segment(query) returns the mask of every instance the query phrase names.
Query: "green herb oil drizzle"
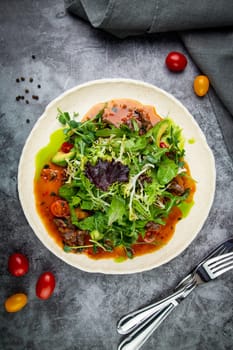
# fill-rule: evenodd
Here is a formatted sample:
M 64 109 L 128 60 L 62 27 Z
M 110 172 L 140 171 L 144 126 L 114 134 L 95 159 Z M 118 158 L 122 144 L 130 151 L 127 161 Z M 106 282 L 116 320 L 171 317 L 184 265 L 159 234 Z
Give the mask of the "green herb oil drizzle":
M 35 159 L 36 169 L 35 178 L 37 179 L 38 178 L 43 167 L 50 159 L 60 148 L 65 139 L 65 136 L 62 128 L 55 131 L 55 132 L 51 134 L 49 143 L 39 151 L 36 155 Z
M 183 218 L 187 217 L 190 211 L 194 204 L 194 203 L 193 199 L 191 202 L 185 202 L 185 201 L 178 205 L 178 207 L 181 211 L 182 212 L 182 216 Z

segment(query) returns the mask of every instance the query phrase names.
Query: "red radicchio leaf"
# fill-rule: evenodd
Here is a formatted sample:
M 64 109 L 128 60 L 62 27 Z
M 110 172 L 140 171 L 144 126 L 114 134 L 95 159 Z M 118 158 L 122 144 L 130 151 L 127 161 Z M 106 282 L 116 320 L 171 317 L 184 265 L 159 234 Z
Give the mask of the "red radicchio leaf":
M 90 161 L 86 164 L 85 173 L 85 174 L 92 183 L 97 187 L 104 191 L 107 191 L 109 186 L 116 182 L 127 182 L 129 178 L 129 170 L 128 166 L 122 164 L 121 162 L 117 161 L 104 161 L 100 159 L 98 159 L 98 161 L 95 165 L 91 165 Z

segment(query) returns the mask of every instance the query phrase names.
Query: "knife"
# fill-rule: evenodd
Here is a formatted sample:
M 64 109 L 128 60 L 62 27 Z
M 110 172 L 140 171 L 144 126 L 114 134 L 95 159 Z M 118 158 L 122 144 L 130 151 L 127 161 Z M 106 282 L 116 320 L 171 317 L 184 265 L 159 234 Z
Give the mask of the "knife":
M 205 275 L 205 272 L 202 266 L 212 259 L 217 259 L 218 256 L 233 252 L 233 239 L 229 239 L 221 244 L 209 254 L 178 284 L 173 294 L 166 298 L 141 309 L 135 311 L 127 315 L 120 319 L 117 325 L 117 329 L 120 334 L 125 334 L 132 332 L 130 336 L 123 341 L 118 349 L 136 349 L 139 347 L 128 347 L 127 344 L 132 344 L 132 340 L 136 340 L 140 343 L 145 334 L 151 334 L 170 313 L 185 297 L 189 295 L 194 288 L 199 284 L 208 281 L 208 276 Z M 198 279 L 193 277 L 199 277 L 199 281 Z M 147 337 L 143 342 L 147 339 Z

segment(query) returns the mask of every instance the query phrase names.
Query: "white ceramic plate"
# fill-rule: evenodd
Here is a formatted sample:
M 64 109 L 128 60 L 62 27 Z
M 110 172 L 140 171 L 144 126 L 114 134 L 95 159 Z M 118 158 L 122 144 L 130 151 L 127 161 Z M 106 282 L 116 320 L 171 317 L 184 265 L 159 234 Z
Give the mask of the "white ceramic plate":
M 178 255 L 189 245 L 199 232 L 207 217 L 213 201 L 215 189 L 215 167 L 213 155 L 202 132 L 192 116 L 180 102 L 168 93 L 152 85 L 137 81 L 125 79 L 106 79 L 90 82 L 76 87 L 66 92 L 50 103 L 35 125 L 26 142 L 20 159 L 18 177 L 18 185 L 19 197 L 28 222 L 41 242 L 52 252 L 67 263 L 82 270 L 90 272 L 99 272 L 107 274 L 128 274 L 152 269 L 169 261 Z M 159 115 L 163 117 L 169 116 L 182 128 L 185 139 L 186 159 L 190 167 L 192 176 L 197 182 L 197 187 L 194 199 L 195 203 L 187 217 L 178 223 L 173 237 L 166 246 L 155 252 L 120 263 L 115 262 L 109 259 L 103 260 L 93 260 L 82 254 L 65 253 L 54 241 L 52 237 L 48 234 L 36 211 L 33 188 L 33 181 L 35 173 L 35 156 L 40 149 L 48 144 L 51 133 L 61 127 L 56 118 L 57 114 L 57 108 L 72 113 L 79 112 L 80 118 L 95 104 L 118 98 L 129 98 L 137 100 L 144 104 L 154 105 Z M 188 143 L 189 138 L 196 141 L 192 144 Z

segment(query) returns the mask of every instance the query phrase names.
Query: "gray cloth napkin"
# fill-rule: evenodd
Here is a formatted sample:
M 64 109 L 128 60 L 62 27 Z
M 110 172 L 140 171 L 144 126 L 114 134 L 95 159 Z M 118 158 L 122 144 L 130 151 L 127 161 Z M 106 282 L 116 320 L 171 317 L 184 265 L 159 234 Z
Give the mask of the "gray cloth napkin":
M 65 6 L 68 11 L 91 23 L 93 27 L 104 30 L 120 38 L 124 38 L 128 36 L 173 31 L 179 32 L 181 38 L 194 61 L 203 73 L 209 77 L 212 86 L 223 103 L 227 110 L 224 113 L 225 117 L 225 121 L 221 120 L 221 116 L 217 116 L 230 154 L 233 155 L 233 127 L 229 116 L 233 117 L 233 0 L 189 0 L 178 0 L 174 1 L 168 0 L 132 0 L 128 1 L 122 0 L 65 0 Z

